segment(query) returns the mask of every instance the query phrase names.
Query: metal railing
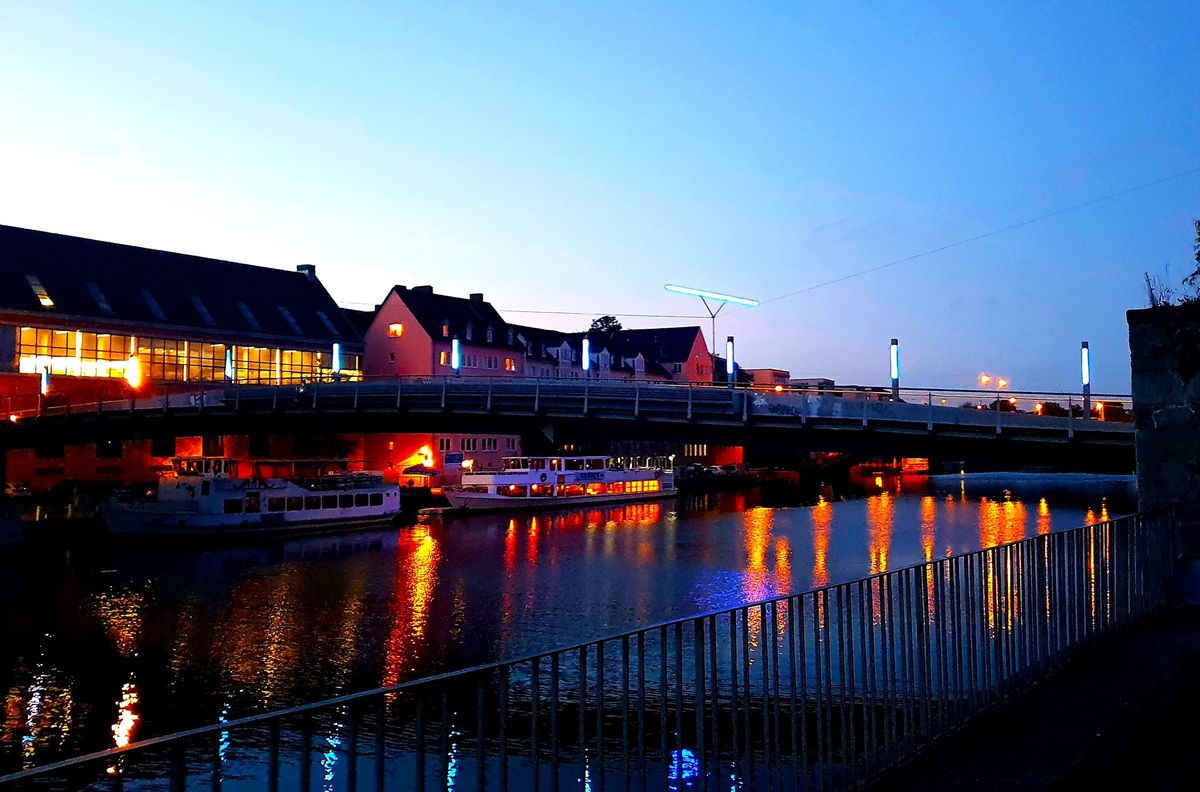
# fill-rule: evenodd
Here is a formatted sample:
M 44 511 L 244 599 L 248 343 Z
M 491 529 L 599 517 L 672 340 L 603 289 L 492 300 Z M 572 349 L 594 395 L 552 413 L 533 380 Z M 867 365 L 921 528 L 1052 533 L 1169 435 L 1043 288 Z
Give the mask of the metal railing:
M 1083 647 L 1162 605 L 1173 553 L 1173 516 L 1132 516 L 874 575 L 864 579 L 675 621 L 555 651 L 187 731 L 2 777 L 5 788 L 170 789 L 440 789 L 706 788 L 751 785 L 828 789 L 851 787 L 874 776 L 1028 683 L 1034 682 Z

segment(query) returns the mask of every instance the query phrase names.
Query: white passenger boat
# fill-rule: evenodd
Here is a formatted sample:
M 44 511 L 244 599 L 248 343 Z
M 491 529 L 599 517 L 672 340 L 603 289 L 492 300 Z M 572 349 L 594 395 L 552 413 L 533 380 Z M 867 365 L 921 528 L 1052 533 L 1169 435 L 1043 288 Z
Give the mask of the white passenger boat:
M 673 467 L 669 458 L 632 460 L 602 456 L 505 457 L 499 470 L 466 472 L 459 487 L 446 487 L 445 495 L 457 510 L 504 510 L 584 506 L 602 503 L 637 501 L 667 497 L 676 495 Z
M 399 485 L 385 483 L 379 473 L 336 471 L 310 477 L 265 478 L 237 476 L 239 462 L 222 458 L 173 458 L 171 470 L 160 477 L 155 495 L 148 499 L 129 501 L 112 499 L 100 506 L 110 532 L 119 534 L 194 535 L 233 536 L 264 533 L 289 533 L 386 524 L 402 511 Z

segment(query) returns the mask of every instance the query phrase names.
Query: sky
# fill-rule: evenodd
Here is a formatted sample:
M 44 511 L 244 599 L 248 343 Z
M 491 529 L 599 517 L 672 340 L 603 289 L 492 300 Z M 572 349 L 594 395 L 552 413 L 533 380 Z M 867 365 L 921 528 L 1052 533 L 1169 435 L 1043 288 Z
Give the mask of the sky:
M 0 9 L 0 223 L 284 268 L 310 262 L 339 303 L 363 309 L 381 301 L 392 284 L 430 284 L 443 294 L 482 292 L 511 321 L 579 331 L 600 314 L 622 314 L 626 327 L 710 323 L 699 301 L 663 290 L 672 282 L 769 301 L 754 309 L 727 308 L 718 318 L 717 335 L 736 335 L 739 362 L 864 385 L 887 382 L 889 338 L 899 337 L 905 387 L 971 387 L 982 370 L 1008 377 L 1016 390 L 1077 390 L 1079 341 L 1090 340 L 1096 392 L 1127 393 L 1129 360 L 1124 310 L 1145 305 L 1144 272 L 1180 281 L 1192 268 L 1193 219 L 1200 216 L 1199 2 L 904 3 L 497 3 L 3 2 Z M 1113 198 L 787 298 L 773 298 L 1119 193 Z

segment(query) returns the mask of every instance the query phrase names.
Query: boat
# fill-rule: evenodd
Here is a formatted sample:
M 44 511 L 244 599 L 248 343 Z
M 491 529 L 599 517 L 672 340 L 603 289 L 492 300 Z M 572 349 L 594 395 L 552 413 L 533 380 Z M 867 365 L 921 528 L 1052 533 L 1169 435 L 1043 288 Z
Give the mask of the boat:
M 671 458 L 628 459 L 603 456 L 523 456 L 502 458 L 500 469 L 464 472 L 459 486 L 445 488 L 445 495 L 455 509 L 469 511 L 562 508 L 606 503 L 648 500 L 674 496 L 676 491 Z
M 399 485 L 385 483 L 381 473 L 323 469 L 310 476 L 295 476 L 298 462 L 278 462 L 271 466 L 275 471 L 291 463 L 293 476 L 238 476 L 239 461 L 220 457 L 178 457 L 171 459 L 171 469 L 160 476 L 156 490 L 148 499 L 110 499 L 100 505 L 110 533 L 170 536 L 234 536 L 271 533 L 294 533 L 381 525 L 391 522 L 402 511 Z M 260 461 L 250 466 L 261 471 Z

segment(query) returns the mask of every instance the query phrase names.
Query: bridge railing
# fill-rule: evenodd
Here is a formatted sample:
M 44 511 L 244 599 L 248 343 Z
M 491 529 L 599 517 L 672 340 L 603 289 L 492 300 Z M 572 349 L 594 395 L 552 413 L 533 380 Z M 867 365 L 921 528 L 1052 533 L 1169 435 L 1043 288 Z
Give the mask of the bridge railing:
M 1131 516 L 873 575 L 867 578 L 661 624 L 546 653 L 218 724 L 1 777 L 5 788 L 195 788 L 332 789 L 435 788 L 551 789 L 762 785 L 790 788 L 843 788 L 871 778 L 1092 644 L 1162 605 L 1173 552 L 1174 523 L 1170 514 Z
M 605 379 L 576 379 L 472 376 L 450 377 L 411 376 L 367 379 L 359 383 L 311 383 L 303 385 L 252 385 L 211 383 L 152 396 L 137 396 L 93 402 L 60 404 L 34 395 L 7 398 L 0 415 L 14 421 L 40 416 L 63 416 L 75 413 L 109 412 L 208 405 L 211 409 L 238 402 L 241 394 L 271 394 L 286 401 L 309 401 L 327 394 L 370 392 L 396 388 L 398 405 L 405 387 L 433 385 L 452 392 L 486 389 L 545 389 L 547 395 L 574 390 L 604 392 L 644 391 L 649 398 L 656 394 L 695 394 L 696 399 L 722 399 L 732 391 L 732 399 L 751 392 L 766 399 L 803 397 L 850 403 L 892 403 L 891 389 L 843 387 L 821 388 L 739 384 L 735 389 L 719 383 L 686 383 Z M 1018 413 L 1029 419 L 1038 417 L 1113 422 L 1132 422 L 1132 400 L 1126 394 L 1093 394 L 1086 403 L 1081 394 L 1065 392 L 916 388 L 900 389 L 899 402 L 931 408 L 954 408 L 993 413 L 1003 421 Z

